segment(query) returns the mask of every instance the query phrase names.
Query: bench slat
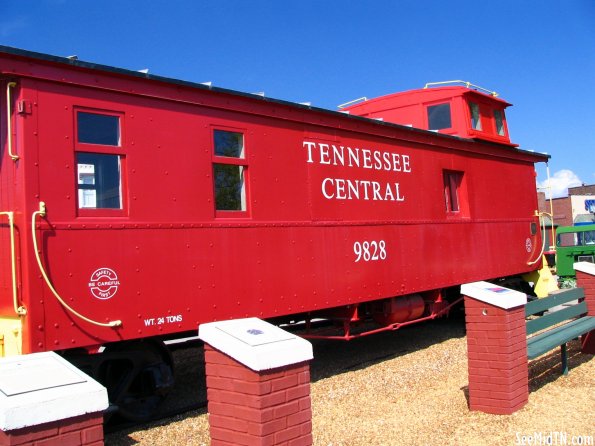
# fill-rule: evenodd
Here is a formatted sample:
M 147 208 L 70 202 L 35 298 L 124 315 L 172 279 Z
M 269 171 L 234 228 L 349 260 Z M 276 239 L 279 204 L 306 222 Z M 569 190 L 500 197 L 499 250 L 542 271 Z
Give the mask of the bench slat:
M 527 355 L 529 359 L 533 359 L 538 356 L 583 334 L 595 329 L 595 317 L 591 316 L 586 316 L 570 322 L 561 326 L 532 337 L 527 340 Z
M 528 302 L 525 307 L 525 315 L 530 316 L 548 309 L 552 307 L 584 297 L 584 290 L 581 288 L 572 288 L 570 289 L 565 289 L 551 294 L 545 298 L 541 298 L 531 302 Z
M 549 313 L 535 319 L 529 320 L 526 324 L 527 334 L 532 334 L 536 332 L 547 328 L 551 326 L 564 321 L 581 315 L 587 313 L 587 306 L 585 301 L 578 304 L 572 305 L 554 312 Z

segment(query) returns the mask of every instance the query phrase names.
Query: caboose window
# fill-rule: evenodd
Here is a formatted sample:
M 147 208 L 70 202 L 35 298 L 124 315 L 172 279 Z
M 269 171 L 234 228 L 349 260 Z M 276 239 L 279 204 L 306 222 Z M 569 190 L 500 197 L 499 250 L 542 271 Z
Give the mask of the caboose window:
M 247 211 L 246 190 L 246 180 L 247 164 L 245 160 L 244 145 L 244 134 L 239 132 L 215 129 L 213 132 L 213 142 L 214 146 L 213 155 L 213 169 L 215 204 L 215 211 L 224 211 L 217 216 L 237 216 L 232 211 Z
M 444 181 L 444 193 L 446 209 L 447 213 L 457 213 L 461 211 L 460 198 L 460 192 L 463 176 L 463 172 L 449 171 L 444 171 L 443 177 Z
M 97 144 L 113 146 L 120 146 L 120 120 L 118 116 L 100 114 L 78 111 L 77 114 L 77 141 L 80 143 Z
M 242 133 L 218 130 L 214 130 L 214 139 L 215 155 L 218 156 L 240 158 L 244 158 L 243 135 Z
M 504 136 L 505 134 L 503 118 L 503 112 L 500 110 L 494 110 L 494 115 L 496 126 L 496 130 L 498 135 Z
M 230 165 L 226 164 L 214 164 L 215 192 L 216 209 L 226 211 L 246 211 L 246 206 L 244 180 L 244 170 L 243 166 Z
M 444 129 L 452 127 L 451 120 L 450 104 L 446 103 L 442 104 L 427 106 L 428 128 L 430 130 L 437 130 Z
M 480 116 L 480 112 L 478 104 L 470 102 L 469 105 L 470 112 L 471 118 L 471 127 L 476 130 L 482 130 L 482 128 Z
M 76 157 L 77 163 L 78 201 L 79 208 L 84 209 L 122 209 L 121 188 L 121 157 L 117 155 L 78 152 Z

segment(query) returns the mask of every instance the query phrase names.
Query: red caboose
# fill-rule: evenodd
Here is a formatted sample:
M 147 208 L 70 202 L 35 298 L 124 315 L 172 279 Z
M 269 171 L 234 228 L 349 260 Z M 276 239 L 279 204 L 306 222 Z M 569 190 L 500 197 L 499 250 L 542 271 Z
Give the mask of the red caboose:
M 532 262 L 540 255 L 534 164 L 548 157 L 511 146 L 504 120 L 504 101 L 470 90 L 433 89 L 431 93 L 450 104 L 451 129 L 470 121 L 462 101 L 475 98 L 481 110 L 501 111 L 503 135 L 495 118 L 494 131 L 460 133 L 456 136 L 395 124 L 390 110 L 383 121 L 354 116 L 357 112 L 377 118 L 380 110 L 364 112 L 365 103 L 351 108 L 347 114 L 151 75 L 3 47 L 0 51 L 0 85 L 7 94 L 2 98 L 0 208 L 3 212 L 1 243 L 0 327 L 6 354 L 41 351 L 94 352 L 107 346 L 92 372 L 111 388 L 121 387 L 110 397 L 133 417 L 144 417 L 151 409 L 141 408 L 149 391 L 158 394 L 170 383 L 168 353 L 153 340 L 195 332 L 199 324 L 216 320 L 246 317 L 301 320 L 324 316 L 350 323 L 370 318 L 389 328 L 443 313 L 461 283 L 515 276 L 537 269 Z M 150 388 L 139 390 L 133 375 L 125 386 L 120 385 L 125 373 L 140 375 Z M 410 120 L 394 119 L 423 127 L 414 112 Z M 412 94 L 411 110 L 422 103 Z

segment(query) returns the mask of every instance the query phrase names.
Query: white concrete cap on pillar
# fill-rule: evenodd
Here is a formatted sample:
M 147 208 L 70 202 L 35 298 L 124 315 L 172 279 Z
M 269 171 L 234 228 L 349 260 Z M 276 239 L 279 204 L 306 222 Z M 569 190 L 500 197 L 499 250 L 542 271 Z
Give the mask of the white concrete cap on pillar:
M 575 270 L 583 272 L 591 275 L 595 275 L 595 265 L 594 263 L 586 262 L 578 262 L 573 265 Z
M 489 283 L 489 282 L 480 281 L 478 282 L 469 283 L 461 285 L 461 294 L 469 297 L 503 309 L 509 309 L 521 306 L 526 305 L 527 301 L 527 297 L 524 293 Z
M 0 429 L 8 431 L 87 414 L 104 411 L 109 406 L 107 389 L 54 352 L 45 352 L 4 358 L 0 358 Z
M 247 318 L 203 324 L 199 326 L 199 338 L 216 349 L 226 354 L 254 371 L 268 370 L 313 359 L 313 352 L 311 343 L 280 328 L 257 318 Z

